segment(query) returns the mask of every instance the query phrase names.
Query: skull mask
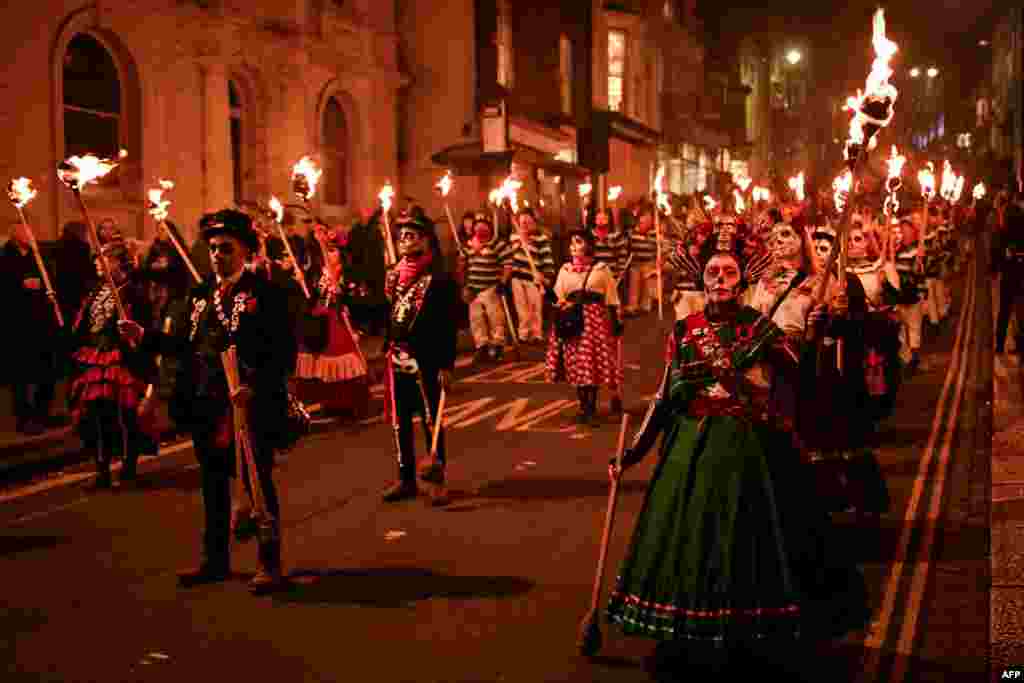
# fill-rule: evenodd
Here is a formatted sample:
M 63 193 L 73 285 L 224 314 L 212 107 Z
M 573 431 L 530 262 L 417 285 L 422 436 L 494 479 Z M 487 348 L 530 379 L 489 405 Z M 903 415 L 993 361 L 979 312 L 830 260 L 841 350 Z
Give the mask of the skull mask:
M 771 245 L 773 256 L 777 259 L 790 259 L 799 255 L 801 247 L 801 240 L 800 236 L 792 226 L 787 223 L 780 223 L 773 229 L 771 239 Z
M 863 258 L 867 257 L 867 239 L 862 229 L 856 228 L 852 228 L 849 234 L 847 246 L 849 257 L 853 259 Z
M 703 278 L 704 287 L 709 303 L 722 303 L 732 301 L 738 297 L 741 287 L 741 273 L 739 263 L 733 255 L 724 253 L 718 253 L 711 257 L 704 269 Z
M 823 265 L 828 261 L 833 249 L 833 240 L 818 232 L 814 239 L 814 251 L 816 259 Z

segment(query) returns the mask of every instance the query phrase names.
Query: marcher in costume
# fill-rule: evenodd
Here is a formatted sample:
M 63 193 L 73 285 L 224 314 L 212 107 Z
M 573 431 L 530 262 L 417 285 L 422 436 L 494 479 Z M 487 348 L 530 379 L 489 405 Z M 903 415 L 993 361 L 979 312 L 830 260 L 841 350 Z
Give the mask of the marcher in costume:
M 249 215 L 230 209 L 203 216 L 202 235 L 208 244 L 214 276 L 190 290 L 186 317 L 177 321 L 171 334 L 142 329 L 138 324 L 122 323 L 122 335 L 145 352 L 178 358 L 178 369 L 170 411 L 179 428 L 190 431 L 200 469 L 204 510 L 201 566 L 179 574 L 179 583 L 185 587 L 227 580 L 230 575 L 230 541 L 233 522 L 240 541 L 255 525 L 260 569 L 250 583 L 250 591 L 259 594 L 279 589 L 285 585 L 281 566 L 280 503 L 272 475 L 275 450 L 289 444 L 287 381 L 295 366 L 296 347 L 283 290 L 244 267 L 247 260 L 260 246 Z M 254 493 L 248 467 L 236 467 L 232 405 L 247 412 L 258 482 L 268 517 L 251 520 L 246 500 L 237 502 L 233 521 L 231 479 L 241 470 L 250 501 Z M 242 387 L 230 395 L 221 353 L 232 346 L 237 350 Z
M 778 385 L 798 382 L 796 341 L 758 311 L 741 304 L 738 298 L 747 281 L 740 245 L 729 238 L 709 241 L 700 261 L 709 302 L 704 311 L 677 322 L 668 342 L 666 367 L 656 395 L 635 438 L 621 460 L 623 469 L 637 465 L 662 435 L 659 459 L 608 606 L 608 617 L 628 634 L 718 651 L 760 642 L 775 647 L 799 641 L 837 637 L 866 623 L 868 615 L 863 580 L 855 566 L 832 552 L 830 519 L 809 491 L 809 468 L 802 463 L 793 436 L 794 413 L 775 399 Z M 811 317 L 814 325 L 827 322 L 823 305 Z M 621 476 L 612 462 L 609 476 Z
M 48 298 L 41 274 L 32 252 L 29 231 L 21 224 L 16 224 L 12 231 L 12 235 L 0 253 L 0 286 L 9 323 L 17 327 L 7 338 L 3 372 L 4 383 L 10 385 L 13 391 L 17 431 L 28 434 L 39 434 L 50 426 L 50 414 L 58 376 L 59 328 L 53 304 Z M 53 264 L 44 259 L 43 264 L 52 278 Z
M 701 247 L 713 230 L 712 222 L 696 222 L 687 230 L 687 234 L 671 242 L 665 264 L 674 272 L 674 283 L 671 298 L 674 307 L 676 320 L 680 320 L 703 309 L 705 302 L 705 295 L 702 286 L 692 273 L 692 269 L 687 266 L 687 262 L 698 258 Z
M 505 309 L 502 300 L 504 283 L 510 278 L 512 269 L 508 243 L 498 238 L 489 220 L 481 214 L 474 225 L 474 237 L 462 246 L 460 268 L 465 274 L 465 284 L 463 290 L 463 299 L 469 303 L 470 324 L 478 361 L 489 358 L 495 361 L 501 360 L 508 330 Z
M 543 307 L 545 290 L 551 287 L 555 279 L 556 271 L 550 238 L 538 226 L 534 212 L 528 207 L 519 212 L 516 218 L 517 229 L 510 237 L 507 257 L 512 267 L 510 285 L 518 320 L 518 340 L 522 343 L 544 343 L 543 330 Z M 531 261 L 538 274 L 535 279 L 531 266 Z M 530 249 L 528 260 L 525 249 Z
M 924 251 L 923 258 L 925 282 L 928 293 L 924 306 L 928 321 L 935 327 L 942 322 L 945 298 L 944 285 L 942 278 L 943 257 L 939 242 L 938 228 L 939 216 L 937 207 L 930 207 L 924 231 L 923 243 Z
M 895 254 L 895 264 L 900 282 L 900 296 L 897 310 L 900 323 L 900 358 L 909 373 L 915 372 L 919 366 L 924 312 L 921 302 L 927 295 L 923 274 L 917 268 L 917 233 L 913 222 L 908 219 L 902 219 L 899 224 L 893 227 L 892 237 Z
M 611 269 L 606 264 L 597 262 L 593 256 L 594 238 L 587 231 L 574 231 L 570 238 L 571 262 L 564 265 L 559 272 L 553 291 L 559 316 L 577 304 L 582 306 L 582 328 L 577 335 L 570 338 L 560 338 L 558 325 L 551 331 L 546 358 L 546 377 L 549 382 L 567 382 L 576 387 L 580 410 L 577 421 L 583 424 L 593 423 L 596 419 L 599 386 L 620 387 L 623 381 L 623 369 L 619 361 L 618 344 L 623 331 L 620 310 L 620 300 Z
M 403 213 L 396 222 L 400 261 L 387 275 L 385 293 L 391 305 L 386 344 L 386 410 L 395 433 L 399 480 L 384 493 L 385 502 L 394 502 L 415 497 L 418 492 L 413 418 L 416 414 L 422 417 L 428 453 L 431 445 L 434 422 L 437 418 L 441 392 L 450 390 L 456 354 L 456 309 L 458 293 L 455 283 L 445 272 L 438 239 L 432 222 L 418 208 L 409 213 Z M 419 478 L 430 484 L 431 504 L 447 505 L 446 474 L 446 435 L 442 428 L 434 458 L 426 456 L 419 465 Z
M 624 312 L 626 317 L 653 312 L 657 299 L 657 241 L 654 229 L 654 207 L 649 203 L 644 203 L 640 208 L 637 222 L 629 233 L 627 259 L 631 256 L 632 260 L 627 277 L 628 296 Z
M 113 457 L 122 458 L 121 483 L 135 481 L 138 455 L 147 445 L 147 439 L 138 427 L 136 411 L 153 372 L 152 359 L 123 342 L 117 330 L 118 311 L 114 294 L 105 276 L 86 298 L 71 328 L 74 365 L 69 392 L 73 423 L 87 451 L 93 455 L 97 469 L 96 488 L 109 488 L 111 484 L 110 468 Z M 116 239 L 103 245 L 97 263 L 97 272 L 111 274 L 127 316 L 141 320 L 149 319 L 148 307 L 141 284 L 134 275 L 127 251 L 121 241 Z
M 325 412 L 333 414 L 348 413 L 361 418 L 367 415 L 369 403 L 368 369 L 359 347 L 359 339 L 351 323 L 347 303 L 349 292 L 342 260 L 342 251 L 345 245 L 344 235 L 334 230 L 325 234 L 323 244 L 326 255 L 326 265 L 310 288 L 315 301 L 310 315 L 325 320 L 323 346 L 316 349 L 304 348 L 301 339 L 295 376 L 298 381 L 297 389 L 303 401 L 320 402 Z
M 814 294 L 818 278 L 809 266 L 810 245 L 804 242 L 804 235 L 783 221 L 773 226 L 769 243 L 772 256 L 771 263 L 750 293 L 749 305 L 767 316 L 788 335 L 803 339 L 806 328 L 807 318 L 814 304 Z
M 887 511 L 889 504 L 888 491 L 870 441 L 873 425 L 870 414 L 865 409 L 870 400 L 865 375 L 865 332 L 870 331 L 868 300 L 860 279 L 850 272 L 846 272 L 844 288 L 839 287 L 835 274 L 838 268 L 829 273 L 824 292 L 829 304 L 829 323 L 824 328 L 812 331 L 818 343 L 805 345 L 800 362 L 801 379 L 797 432 L 806 458 L 814 467 L 817 492 L 831 513 L 855 509 L 858 513 L 877 514 Z M 822 275 L 832 252 L 837 248 L 835 230 L 826 224 L 806 229 L 815 249 L 811 261 L 816 275 Z M 841 370 L 838 355 L 841 346 L 842 351 Z

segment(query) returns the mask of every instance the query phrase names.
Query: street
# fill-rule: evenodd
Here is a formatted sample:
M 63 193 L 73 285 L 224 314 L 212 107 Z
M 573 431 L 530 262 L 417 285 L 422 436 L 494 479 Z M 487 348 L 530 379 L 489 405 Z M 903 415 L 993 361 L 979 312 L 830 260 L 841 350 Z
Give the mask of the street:
M 174 572 L 198 561 L 201 509 L 197 469 L 189 449 L 179 447 L 143 463 L 139 489 L 91 495 L 80 490 L 88 471 L 22 485 L 1 494 L 0 562 L 7 638 L 2 647 L 4 681 L 201 681 L 230 676 L 255 680 L 494 681 L 630 681 L 651 679 L 646 660 L 654 642 L 626 638 L 602 621 L 604 647 L 592 660 L 576 652 L 577 627 L 588 608 L 609 487 L 606 467 L 617 440 L 618 420 L 607 414 L 608 395 L 600 396 L 601 426 L 592 430 L 575 428 L 572 389 L 543 383 L 541 348 L 523 348 L 521 361 L 511 352 L 503 364 L 474 367 L 462 360 L 448 405 L 451 506 L 432 510 L 425 498 L 387 506 L 379 494 L 396 476 L 391 429 L 377 418 L 358 425 L 322 425 L 282 460 L 276 475 L 282 495 L 284 562 L 295 586 L 269 599 L 250 596 L 243 581 L 256 571 L 255 544 L 239 546 L 232 557 L 237 580 L 191 590 L 178 589 Z M 861 562 L 871 590 L 874 619 L 871 630 L 820 649 L 814 662 L 775 662 L 794 674 L 799 663 L 809 679 L 864 681 L 982 681 L 989 639 L 988 444 L 991 304 L 987 277 L 970 268 L 958 286 L 953 311 L 941 330 L 926 338 L 922 369 L 902 390 L 897 414 L 883 428 L 880 458 L 892 495 L 892 509 L 877 522 L 837 514 L 837 532 Z M 635 430 L 661 370 L 664 324 L 654 314 L 626 325 L 626 406 Z M 624 477 L 605 577 L 606 591 L 614 577 L 656 459 L 652 456 Z

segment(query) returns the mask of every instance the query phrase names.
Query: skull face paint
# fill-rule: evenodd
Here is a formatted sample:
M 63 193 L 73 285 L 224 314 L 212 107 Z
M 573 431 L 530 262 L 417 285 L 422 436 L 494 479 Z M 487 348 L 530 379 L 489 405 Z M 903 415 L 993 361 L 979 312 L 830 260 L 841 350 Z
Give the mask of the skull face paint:
M 801 240 L 800 236 L 792 226 L 787 223 L 781 223 L 773 229 L 771 236 L 771 248 L 773 255 L 776 259 L 790 259 L 799 256 L 801 247 Z
M 819 262 L 823 265 L 828 261 L 833 249 L 833 241 L 828 238 L 819 236 L 814 238 L 814 253 Z
M 867 239 L 862 229 L 854 227 L 850 231 L 847 244 L 848 256 L 852 259 L 864 258 L 867 257 Z
M 709 260 L 704 269 L 703 281 L 708 300 L 712 303 L 722 303 L 735 300 L 739 295 L 741 276 L 739 264 L 734 256 L 727 254 L 716 254 Z

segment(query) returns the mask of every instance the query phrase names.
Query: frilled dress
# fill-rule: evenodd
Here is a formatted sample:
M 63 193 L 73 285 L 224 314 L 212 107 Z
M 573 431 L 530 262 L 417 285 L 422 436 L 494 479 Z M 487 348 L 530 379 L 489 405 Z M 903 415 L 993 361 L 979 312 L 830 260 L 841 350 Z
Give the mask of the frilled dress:
M 90 292 L 80 310 L 72 328 L 73 368 L 69 393 L 73 425 L 87 446 L 104 449 L 108 453 L 122 453 L 126 438 L 129 451 L 152 450 L 150 440 L 137 428 L 136 409 L 145 393 L 148 381 L 153 378 L 155 368 L 149 356 L 131 348 L 121 340 L 117 325 L 118 313 L 113 291 L 106 283 L 101 283 Z M 118 288 L 127 316 L 143 320 L 147 318 L 146 306 L 137 283 L 129 282 Z
M 315 353 L 306 348 L 301 348 L 298 355 L 295 376 L 298 381 L 298 392 L 302 400 L 309 402 L 317 401 L 322 404 L 326 412 L 336 413 L 349 412 L 361 415 L 367 411 L 369 399 L 369 379 L 367 365 L 361 353 L 348 317 L 349 313 L 344 301 L 344 282 L 324 272 L 316 286 L 317 302 L 312 311 L 313 315 L 326 317 L 326 343 L 323 350 Z
M 882 261 L 869 262 L 863 261 L 849 265 L 847 270 L 861 281 L 868 303 L 868 314 L 864 323 L 864 366 L 865 380 L 870 400 L 867 409 L 873 420 L 880 420 L 890 416 L 895 408 L 895 398 L 901 383 L 902 368 L 899 357 L 900 343 L 899 339 L 900 321 L 896 305 L 901 299 L 900 290 L 892 284 L 886 274 L 886 269 Z M 893 279 L 900 280 L 893 266 L 892 271 Z
M 629 635 L 712 644 L 779 638 L 836 637 L 864 625 L 869 616 L 863 579 L 854 565 L 828 547 L 831 531 L 828 515 L 808 492 L 810 476 L 793 443 L 793 416 L 775 396 L 776 386 L 795 376 L 797 356 L 780 329 L 755 310 L 745 306 L 726 320 L 711 323 L 702 311 L 677 322 L 669 341 L 668 360 L 662 383 L 624 462 L 637 462 L 662 435 L 659 458 L 606 614 Z
M 575 386 L 621 386 L 623 381 L 623 368 L 619 362 L 618 341 L 613 332 L 613 321 L 608 309 L 619 306 L 619 297 L 611 269 L 604 263 L 594 262 L 588 279 L 587 275 L 588 265 L 565 264 L 559 272 L 554 288 L 554 294 L 558 299 L 582 303 L 584 324 L 582 334 L 575 338 L 566 340 L 560 339 L 555 328 L 550 333 L 545 362 L 546 377 L 549 382 L 566 382 Z

